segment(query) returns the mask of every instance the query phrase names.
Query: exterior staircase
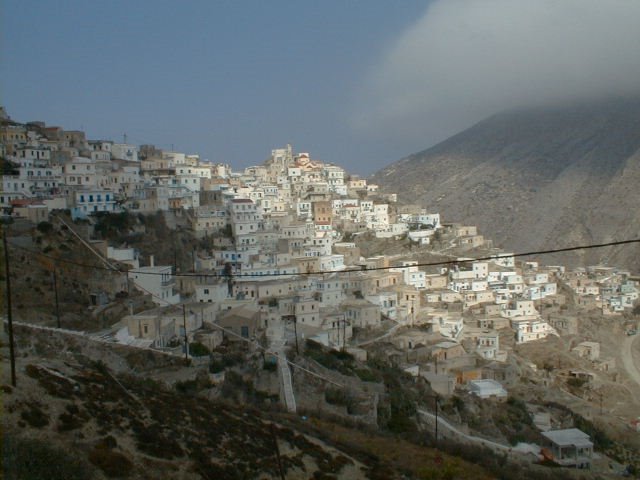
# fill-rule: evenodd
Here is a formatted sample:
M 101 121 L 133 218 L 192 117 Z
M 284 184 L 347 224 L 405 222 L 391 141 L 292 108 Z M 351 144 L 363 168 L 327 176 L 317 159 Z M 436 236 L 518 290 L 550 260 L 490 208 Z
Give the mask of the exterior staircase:
M 292 377 L 284 349 L 284 341 L 274 342 L 271 347 L 271 351 L 277 355 L 277 361 L 281 396 L 287 409 L 291 413 L 295 413 L 297 409 L 295 397 L 292 382 Z

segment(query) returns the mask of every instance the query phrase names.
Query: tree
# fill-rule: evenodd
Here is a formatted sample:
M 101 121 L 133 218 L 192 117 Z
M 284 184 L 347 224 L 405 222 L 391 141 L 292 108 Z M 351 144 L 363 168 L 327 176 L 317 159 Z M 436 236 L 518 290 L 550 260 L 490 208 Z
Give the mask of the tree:
M 38 231 L 44 234 L 48 234 L 52 232 L 53 230 L 53 224 L 47 221 L 41 221 L 43 222 L 38 223 L 37 227 L 36 227 Z
M 210 354 L 210 351 L 208 347 L 207 347 L 203 344 L 199 342 L 193 342 L 189 344 L 189 352 L 192 356 L 196 357 L 207 356 Z

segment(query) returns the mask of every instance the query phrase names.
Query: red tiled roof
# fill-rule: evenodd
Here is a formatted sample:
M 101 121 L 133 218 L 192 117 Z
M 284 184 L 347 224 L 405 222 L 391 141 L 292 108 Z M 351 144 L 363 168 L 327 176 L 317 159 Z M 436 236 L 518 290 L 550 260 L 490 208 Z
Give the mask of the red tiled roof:
M 11 201 L 11 205 L 19 207 L 23 206 L 34 205 L 44 205 L 43 201 L 42 200 L 32 199 L 15 199 Z

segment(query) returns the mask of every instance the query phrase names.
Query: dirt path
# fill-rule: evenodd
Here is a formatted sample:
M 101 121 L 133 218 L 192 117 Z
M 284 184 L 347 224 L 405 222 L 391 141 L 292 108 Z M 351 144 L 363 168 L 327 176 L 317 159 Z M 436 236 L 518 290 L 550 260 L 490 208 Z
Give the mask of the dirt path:
M 634 343 L 637 343 L 638 335 L 628 336 L 624 339 L 621 352 L 623 365 L 625 369 L 633 381 L 640 387 L 640 371 L 636 365 L 633 358 L 633 353 L 632 348 Z

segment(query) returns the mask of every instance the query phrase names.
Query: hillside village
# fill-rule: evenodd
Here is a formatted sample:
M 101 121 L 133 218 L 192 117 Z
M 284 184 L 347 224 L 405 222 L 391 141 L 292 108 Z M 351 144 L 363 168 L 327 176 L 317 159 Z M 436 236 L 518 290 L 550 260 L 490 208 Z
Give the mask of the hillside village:
M 603 374 L 607 379 L 619 370 L 614 354 L 595 336 L 580 338 L 582 312 L 592 312 L 623 325 L 623 337 L 633 337 L 637 329 L 630 321 L 639 297 L 638 277 L 620 267 L 594 266 L 569 270 L 560 265 L 544 265 L 544 258 L 521 258 L 492 247 L 491 232 L 480 234 L 475 226 L 450 223 L 426 205 L 400 205 L 395 194 L 381 193 L 379 186 L 290 146 L 274 149 L 264 163 L 235 171 L 228 165 L 211 163 L 193 154 L 161 150 L 153 146 L 88 139 L 83 131 L 69 131 L 40 122 L 17 123 L 3 113 L 0 129 L 0 155 L 5 159 L 0 203 L 5 219 L 37 225 L 48 224 L 77 234 L 86 250 L 119 275 L 117 281 L 104 283 L 94 299 L 95 309 L 139 295 L 154 304 L 145 309 L 129 308 L 112 324 L 90 334 L 105 342 L 189 357 L 198 365 L 201 351 L 212 352 L 224 344 L 272 354 L 277 366 L 280 399 L 290 413 L 306 402 L 295 369 L 291 370 L 286 357 L 305 344 L 343 351 L 364 362 L 375 356 L 426 382 L 440 398 L 450 398 L 460 390 L 492 402 L 507 398 L 527 371 L 549 385 L 554 381 L 546 364 L 523 357 L 524 349 L 571 337 L 570 353 L 582 367 L 570 369 L 567 377 L 588 383 Z M 101 237 L 99 227 L 106 215 L 154 215 L 161 211 L 170 229 L 184 231 L 200 242 L 187 256 L 191 258 L 189 270 L 157 261 L 158 255 L 143 255 L 136 247 Z M 564 441 L 552 433 L 555 422 L 539 412 L 537 420 L 560 464 L 587 467 L 591 462 L 593 443 L 586 439 L 583 450 L 569 458 L 554 449 Z M 407 247 L 403 252 L 390 254 L 385 249 L 364 257 L 361 250 L 393 240 Z M 56 323 L 52 316 L 40 324 L 51 328 Z M 430 261 L 415 259 L 420 252 L 428 252 Z

